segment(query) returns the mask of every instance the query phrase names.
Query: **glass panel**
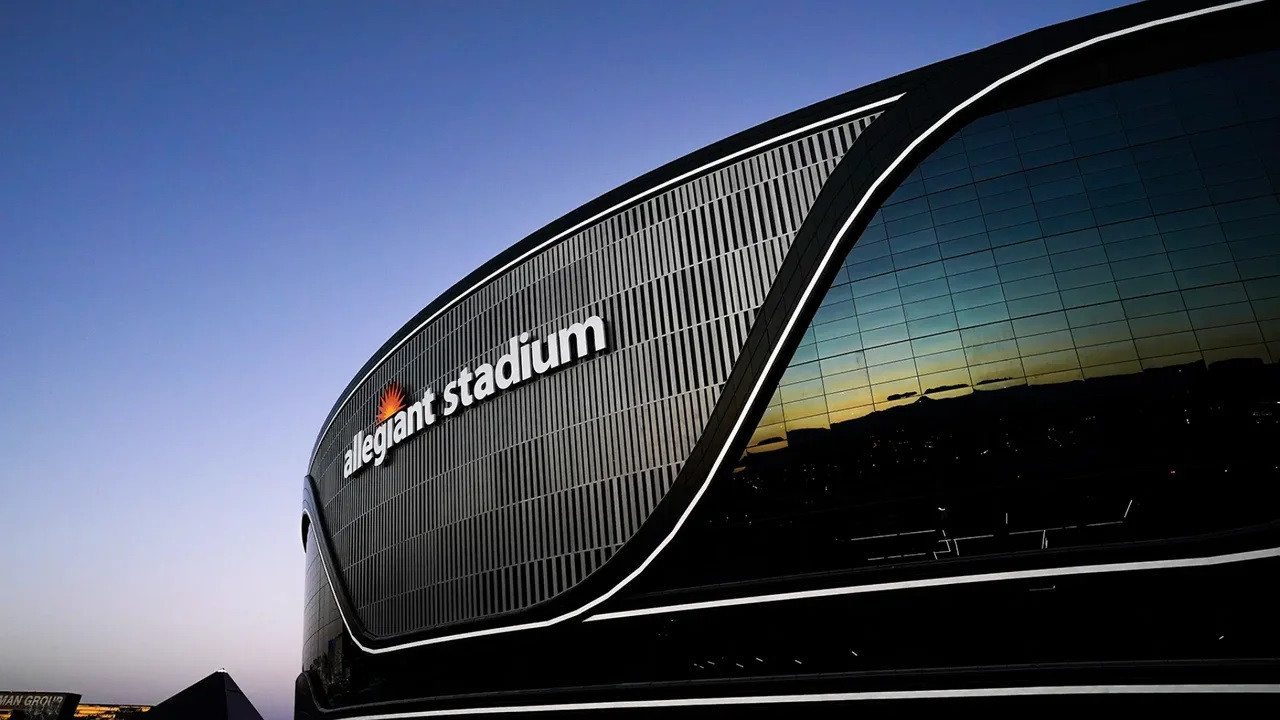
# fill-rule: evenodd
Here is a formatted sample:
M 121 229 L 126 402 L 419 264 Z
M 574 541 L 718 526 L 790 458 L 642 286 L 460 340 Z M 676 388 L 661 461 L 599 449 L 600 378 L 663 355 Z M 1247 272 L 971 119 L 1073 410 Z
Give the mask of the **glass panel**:
M 1274 185 L 1280 154 L 1276 131 L 1280 103 L 1252 100 L 1253 115 L 1215 108 L 1277 91 L 1280 53 L 1270 53 L 1157 76 L 996 113 L 962 130 L 912 175 L 916 190 L 895 194 L 849 256 L 850 294 L 834 293 L 815 319 L 821 365 L 800 353 L 787 372 L 780 412 L 771 412 L 733 475 L 714 484 L 710 505 L 741 521 L 717 530 L 727 546 L 760 548 L 732 574 L 758 576 L 775 553 L 783 565 L 805 555 L 817 569 L 832 569 L 1083 546 L 1194 534 L 1274 520 L 1280 475 L 1271 454 L 1280 384 L 1280 207 Z M 1195 93 L 1214 91 L 1209 105 Z

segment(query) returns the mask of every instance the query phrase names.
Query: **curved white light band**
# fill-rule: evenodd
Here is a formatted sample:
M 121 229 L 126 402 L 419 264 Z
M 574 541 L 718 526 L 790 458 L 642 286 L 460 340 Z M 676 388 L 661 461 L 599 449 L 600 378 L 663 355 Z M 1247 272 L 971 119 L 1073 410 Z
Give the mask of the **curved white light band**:
M 348 720 L 395 720 L 411 718 L 574 711 L 579 710 L 613 710 L 678 707 L 751 705 L 898 700 L 913 700 L 1049 696 L 1204 694 L 1220 693 L 1241 694 L 1280 694 L 1280 684 L 1190 684 L 1172 685 L 1144 684 L 1118 685 L 1039 686 L 893 691 L 878 691 L 694 698 L 566 703 L 539 705 L 498 706 L 352 716 Z
M 586 618 L 585 622 L 617 619 L 707 609 L 826 597 L 1004 581 L 1064 577 L 1079 575 L 1153 570 L 1206 567 L 1280 557 L 1280 547 L 1204 557 L 1075 566 L 985 573 L 827 588 L 739 597 L 603 613 Z
M 765 381 L 778 360 L 782 348 L 795 329 L 795 325 L 848 230 L 866 209 L 869 199 L 896 169 L 923 143 L 956 115 L 1001 86 L 1051 61 L 1105 41 L 1154 27 L 1226 10 L 1256 4 L 1265 0 L 1238 0 L 1233 2 L 1155 20 L 1099 36 L 1045 56 L 995 81 L 948 112 L 917 137 L 888 165 L 867 190 L 836 234 L 809 280 L 777 343 L 772 350 L 734 426 L 702 484 L 670 532 L 641 564 L 612 589 L 579 609 L 556 618 L 554 622 L 581 614 L 610 598 L 641 573 L 671 541 L 690 515 L 725 460 L 727 452 L 741 431 L 750 408 L 754 406 Z

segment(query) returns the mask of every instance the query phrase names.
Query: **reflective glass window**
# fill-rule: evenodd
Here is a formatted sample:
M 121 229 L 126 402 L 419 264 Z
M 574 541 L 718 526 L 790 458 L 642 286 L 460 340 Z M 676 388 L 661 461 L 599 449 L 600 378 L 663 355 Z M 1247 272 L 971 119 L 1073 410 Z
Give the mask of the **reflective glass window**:
M 711 499 L 735 507 L 742 524 L 721 529 L 724 540 L 766 548 L 743 573 L 763 572 L 769 554 L 809 554 L 815 567 L 838 568 L 1077 547 L 1193 534 L 1273 521 L 1280 474 L 1270 453 L 1280 423 L 1280 101 L 1280 53 L 1267 53 L 1136 80 L 994 113 L 971 123 L 924 161 L 883 207 L 845 261 L 852 299 L 822 305 L 814 329 L 840 328 L 839 339 L 819 340 L 819 365 L 801 351 L 786 374 L 801 382 L 783 388 L 733 476 Z

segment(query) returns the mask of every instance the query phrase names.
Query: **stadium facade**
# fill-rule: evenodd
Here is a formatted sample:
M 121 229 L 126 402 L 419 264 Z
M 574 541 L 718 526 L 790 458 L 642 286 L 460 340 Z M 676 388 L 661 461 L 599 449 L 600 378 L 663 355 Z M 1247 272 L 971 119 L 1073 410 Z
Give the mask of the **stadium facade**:
M 1018 709 L 1034 706 L 1248 707 L 1280 697 L 1280 592 L 1270 579 L 1280 567 L 1280 57 L 1278 2 L 1169 2 L 1136 4 L 1047 28 L 830 99 L 726 139 L 632 181 L 538 231 L 472 273 L 406 323 L 355 375 L 322 425 L 305 482 L 301 532 L 307 563 L 303 668 L 297 684 L 297 718 L 365 718 L 592 711 L 625 715 L 796 717 L 915 707 Z

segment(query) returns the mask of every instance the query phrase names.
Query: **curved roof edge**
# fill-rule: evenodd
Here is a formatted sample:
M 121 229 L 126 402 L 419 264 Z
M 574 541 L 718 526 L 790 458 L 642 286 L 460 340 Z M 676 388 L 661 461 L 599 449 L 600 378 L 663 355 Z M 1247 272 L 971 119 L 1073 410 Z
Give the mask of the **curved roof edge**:
M 410 318 L 369 357 L 344 388 L 325 418 L 326 426 L 343 404 L 344 400 L 381 361 L 391 351 L 433 314 L 474 287 L 478 287 L 486 277 L 540 244 L 610 208 L 685 173 L 772 138 L 857 107 L 900 94 L 927 75 L 936 64 L 907 72 L 810 105 L 765 122 L 703 147 L 635 178 L 568 212 L 508 247 L 458 280 Z

